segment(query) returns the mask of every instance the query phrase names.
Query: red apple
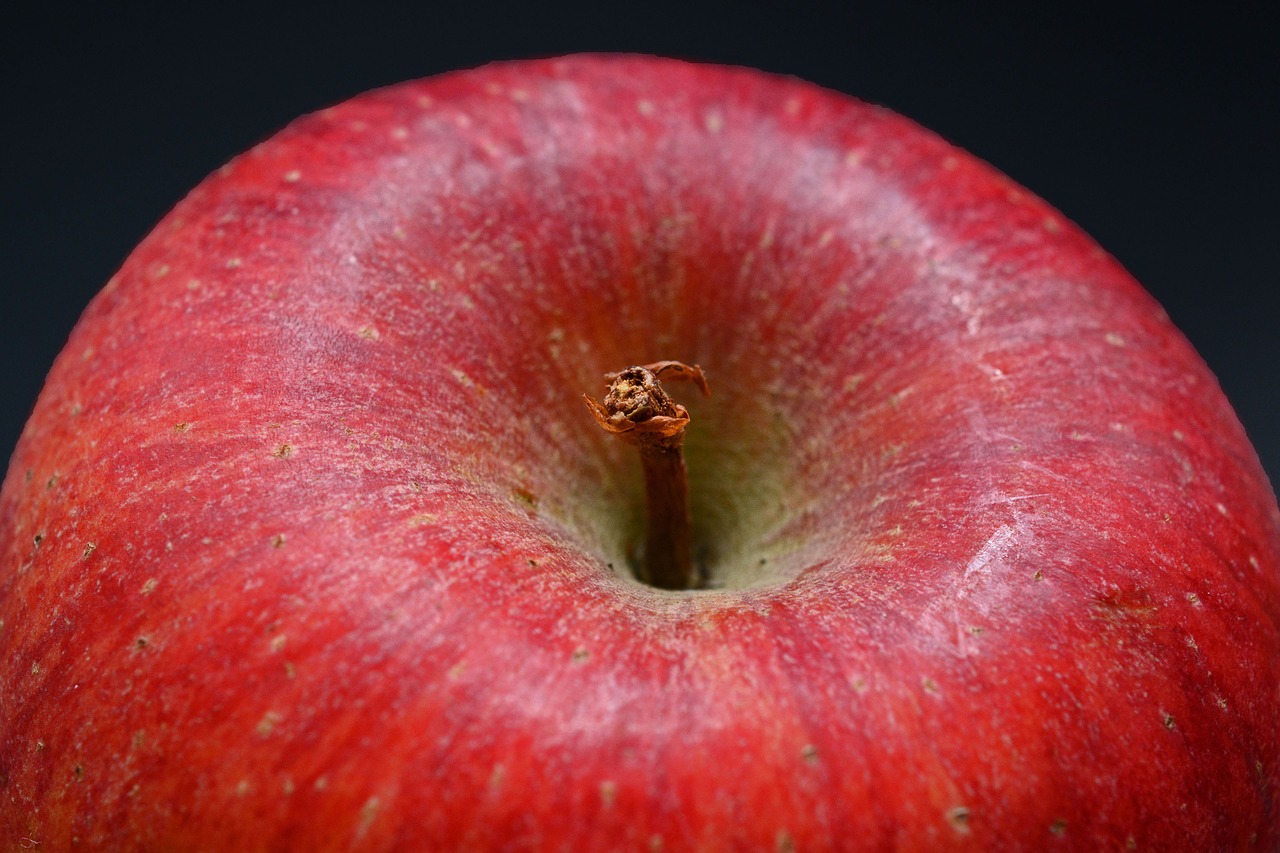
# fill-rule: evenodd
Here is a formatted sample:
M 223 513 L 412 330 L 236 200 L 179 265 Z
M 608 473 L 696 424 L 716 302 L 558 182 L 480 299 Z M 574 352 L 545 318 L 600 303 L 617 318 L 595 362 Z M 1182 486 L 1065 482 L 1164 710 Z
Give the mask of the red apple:
M 1213 377 L 1148 294 L 1070 222 L 1005 177 L 896 115 L 792 79 L 650 58 L 586 57 L 500 65 L 378 91 L 301 120 L 204 181 L 147 238 L 91 305 L 58 360 L 12 460 L 0 502 L 0 836 L 7 845 L 125 849 L 1048 849 L 1278 849 L 1280 836 L 1280 512 L 1255 455 Z M 646 511 L 635 452 L 598 429 L 580 398 L 604 393 L 603 374 L 667 358 L 705 367 L 714 397 L 671 391 L 691 416 L 686 445 L 695 557 L 706 588 L 666 591 L 634 579 Z

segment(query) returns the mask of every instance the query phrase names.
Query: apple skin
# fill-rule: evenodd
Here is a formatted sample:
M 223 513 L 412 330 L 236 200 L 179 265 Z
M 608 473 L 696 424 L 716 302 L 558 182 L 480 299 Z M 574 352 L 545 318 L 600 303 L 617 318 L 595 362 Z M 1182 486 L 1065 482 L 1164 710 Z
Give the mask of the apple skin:
M 640 57 L 589 56 L 498 65 L 377 91 L 303 119 L 209 177 L 158 225 L 89 307 L 58 360 L 12 460 L 0 504 L 0 838 L 45 849 L 669 849 L 1280 849 L 1280 512 L 1257 458 L 1213 377 L 1153 300 L 1078 228 L 1002 175 L 898 116 L 802 82 L 746 71 Z M 639 585 L 626 568 L 641 514 L 636 460 L 596 428 L 579 402 L 610 370 L 670 357 L 706 367 L 715 396 L 683 399 L 694 417 L 687 446 L 699 553 L 720 588 L 672 594 Z

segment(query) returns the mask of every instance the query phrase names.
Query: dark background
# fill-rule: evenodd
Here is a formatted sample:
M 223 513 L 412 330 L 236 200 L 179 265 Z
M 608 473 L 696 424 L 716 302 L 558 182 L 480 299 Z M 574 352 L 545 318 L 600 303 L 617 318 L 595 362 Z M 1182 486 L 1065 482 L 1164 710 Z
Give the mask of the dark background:
M 95 12 L 71 12 L 56 6 L 0 12 L 0 225 L 0 460 L 7 456 L 38 393 L 44 375 L 84 305 L 158 219 L 207 173 L 295 117 L 377 86 L 494 60 L 582 51 L 638 51 L 753 66 L 798 76 L 889 106 L 994 164 L 1077 221 L 1156 295 L 1219 376 L 1275 481 L 1280 481 L 1280 392 L 1276 252 L 1280 245 L 1277 109 L 1280 31 L 1258 6 L 1179 17 L 1025 3 L 1025 8 L 908 3 L 834 11 L 791 4 L 479 4 L 423 2 L 407 11 L 368 3 L 290 13 L 224 4 L 132 6 L 105 3 Z

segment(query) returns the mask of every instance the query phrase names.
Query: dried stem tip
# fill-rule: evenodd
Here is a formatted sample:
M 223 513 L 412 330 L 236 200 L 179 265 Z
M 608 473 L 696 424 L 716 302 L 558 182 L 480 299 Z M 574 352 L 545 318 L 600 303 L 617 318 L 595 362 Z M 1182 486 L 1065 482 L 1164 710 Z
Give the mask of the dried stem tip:
M 606 377 L 610 382 L 609 391 L 601 403 L 584 394 L 584 399 L 599 425 L 607 431 L 636 446 L 673 449 L 681 445 L 685 429 L 690 419 L 686 409 L 673 401 L 663 388 L 659 377 L 693 382 L 709 397 L 710 391 L 701 368 L 673 361 L 665 361 L 643 366 L 634 366 Z
M 687 410 L 673 401 L 662 387 L 660 379 L 693 382 L 708 397 L 710 390 L 701 368 L 674 361 L 664 361 L 644 366 L 634 366 L 606 377 L 610 382 L 609 391 L 601 403 L 584 394 L 584 400 L 597 423 L 605 430 L 639 449 L 645 477 L 648 524 L 643 568 L 644 580 L 655 586 L 667 589 L 689 589 L 699 582 L 692 567 L 691 536 L 687 476 L 681 449 L 685 430 L 690 420 Z

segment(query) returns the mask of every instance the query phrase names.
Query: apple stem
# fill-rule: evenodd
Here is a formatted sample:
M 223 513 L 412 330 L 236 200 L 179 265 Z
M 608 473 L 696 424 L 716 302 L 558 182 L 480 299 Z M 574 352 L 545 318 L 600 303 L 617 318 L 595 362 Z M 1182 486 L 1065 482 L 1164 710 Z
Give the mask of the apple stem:
M 638 448 L 644 474 L 647 511 L 647 527 L 643 565 L 639 568 L 644 581 L 661 589 L 680 590 L 695 588 L 703 581 L 693 566 L 687 474 L 682 449 L 685 430 L 690 421 L 688 410 L 673 401 L 662 387 L 660 378 L 692 382 L 708 397 L 711 392 L 701 368 L 674 361 L 663 361 L 643 366 L 633 366 L 605 377 L 610 381 L 608 392 L 601 403 L 584 393 L 584 399 L 596 422 L 609 433 Z

